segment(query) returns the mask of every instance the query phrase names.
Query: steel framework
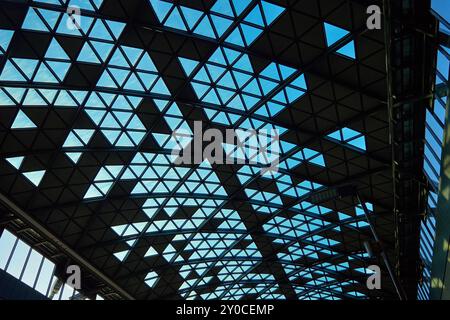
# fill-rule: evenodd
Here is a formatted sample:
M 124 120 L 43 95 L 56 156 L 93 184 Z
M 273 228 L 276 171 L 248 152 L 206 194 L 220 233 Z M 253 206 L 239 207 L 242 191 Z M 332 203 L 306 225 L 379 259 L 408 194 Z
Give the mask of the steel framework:
M 381 256 L 368 257 L 363 244 L 372 240 L 371 228 L 364 215 L 370 210 L 371 224 L 383 245 L 385 258 L 395 262 L 398 277 L 409 299 L 415 295 L 419 269 L 405 267 L 418 265 L 418 223 L 424 208 L 421 168 L 424 112 L 416 112 L 429 96 L 426 63 L 431 52 L 412 53 L 425 46 L 427 37 L 402 26 L 413 22 L 402 18 L 409 14 L 386 2 L 386 31 L 366 29 L 368 1 L 354 0 L 280 1 L 264 0 L 170 1 L 166 0 L 0 1 L 0 42 L 0 225 L 17 234 L 56 263 L 62 280 L 67 264 L 80 264 L 84 273 L 82 293 L 92 298 L 97 293 L 108 299 L 397 299 L 397 293 Z M 176 129 L 193 129 L 193 121 L 202 121 L 205 128 L 228 129 L 279 129 L 282 150 L 277 173 L 265 176 L 259 175 L 260 164 L 200 164 L 177 166 L 166 161 L 171 154 L 169 138 Z M 309 200 L 312 193 L 349 184 L 356 186 L 359 197 L 343 197 L 316 203 Z M 382 267 L 382 290 L 369 290 L 366 285 L 370 264 Z M 80 28 L 67 29 L 68 10 L 74 4 L 81 5 Z M 409 38 L 412 45 L 402 51 L 406 56 L 396 60 L 397 39 Z M 426 0 L 422 7 L 413 9 L 427 33 L 429 18 L 418 15 L 430 6 Z M 397 72 L 403 72 L 409 67 L 409 82 L 397 82 Z M 382 7 L 381 1 L 369 1 Z

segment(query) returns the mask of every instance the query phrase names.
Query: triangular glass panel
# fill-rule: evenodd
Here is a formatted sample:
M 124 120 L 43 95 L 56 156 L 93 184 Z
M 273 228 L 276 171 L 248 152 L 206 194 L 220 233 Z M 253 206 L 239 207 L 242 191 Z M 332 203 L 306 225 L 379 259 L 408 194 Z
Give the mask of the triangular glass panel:
M 148 257 L 158 255 L 158 252 L 152 247 L 150 247 L 147 251 L 144 257 Z
M 207 68 L 211 77 L 214 83 L 215 82 L 221 77 L 226 70 L 226 69 L 221 67 L 209 64 L 207 64 Z
M 180 7 L 180 8 L 183 15 L 187 23 L 189 30 L 192 30 L 203 14 L 203 12 L 183 6 Z
M 252 0 L 231 0 L 231 1 L 236 12 L 236 16 L 238 16 L 247 8 L 251 1 Z
M 11 41 L 13 34 L 14 36 L 14 31 L 12 30 L 8 30 L 0 29 L 0 51 L 1 51 L 5 52 L 8 48 Z
M 280 78 L 277 66 L 277 64 L 272 62 L 260 73 L 260 75 L 277 81 L 280 81 Z
M 5 160 L 11 164 L 12 166 L 18 170 L 19 170 L 22 164 L 25 157 L 21 156 L 19 157 L 6 158 Z
M 227 65 L 227 63 L 220 47 L 219 46 L 209 59 L 209 62 L 212 62 L 225 66 Z
M 138 59 L 141 57 L 143 50 L 139 48 L 137 48 L 126 46 L 122 46 L 122 48 L 126 56 L 131 63 L 132 66 L 136 66 Z
M 82 153 L 78 152 L 67 152 L 66 154 L 69 158 L 74 164 L 77 164 L 82 155 Z
M 360 149 L 365 150 L 366 150 L 366 142 L 365 137 L 361 136 L 361 137 L 355 139 L 348 142 L 349 144 L 354 146 Z
M 230 4 L 229 0 L 217 0 L 213 7 L 211 8 L 211 12 L 213 12 L 221 14 L 234 18 L 234 14 Z
M 164 82 L 162 78 L 160 77 L 159 79 L 151 90 L 152 93 L 156 93 L 164 95 L 170 95 L 170 92 Z
M 46 106 L 47 104 L 40 94 L 34 89 L 30 89 L 27 94 L 25 100 L 24 98 L 23 105 L 26 106 Z
M 61 14 L 61 13 L 56 11 L 43 9 L 38 9 L 38 11 L 43 18 L 45 22 L 49 25 L 51 31 L 52 30 L 53 30 Z
M 123 261 L 125 259 L 129 252 L 129 250 L 125 250 L 125 251 L 114 253 L 114 255 L 119 261 Z
M 151 90 L 150 89 L 153 85 L 158 77 L 156 74 L 146 73 L 142 72 L 138 72 L 138 75 L 142 82 L 143 83 L 145 84 L 147 90 Z M 142 88 L 142 86 L 140 82 L 139 84 L 139 88 Z
M 15 106 L 16 104 L 5 92 L 0 90 L 0 106 Z
M 120 48 L 117 48 L 114 53 L 113 57 L 110 59 L 109 64 L 110 65 L 129 68 L 130 67 L 129 64 L 125 58 Z
M 149 53 L 145 53 L 141 59 L 137 67 L 138 70 L 148 71 L 153 72 L 157 72 L 157 70 L 153 62 L 148 54 Z
M 223 105 L 227 104 L 227 103 L 235 93 L 235 92 L 228 90 L 218 88 L 216 89 L 219 95 Z
M 37 66 L 38 62 L 37 60 L 32 59 L 28 59 L 14 58 L 13 60 L 17 65 L 21 71 L 25 74 L 28 79 L 31 79 Z
M 167 15 L 169 11 L 173 6 L 174 5 L 170 3 L 165 1 L 159 0 L 151 0 L 149 1 L 152 6 L 154 11 L 160 22 L 162 22 L 165 18 Z
M 304 73 L 302 74 L 293 81 L 292 80 L 291 85 L 295 86 L 302 89 L 307 90 L 307 86 Z
M 78 106 L 76 101 L 72 98 L 73 97 L 66 92 L 68 91 L 60 91 L 58 97 L 55 102 L 55 106 L 62 107 L 76 107 Z
M 245 17 L 244 21 L 247 22 L 263 27 L 265 26 L 259 5 L 256 5 L 252 11 Z
M 248 72 L 253 73 L 253 68 L 249 58 L 248 55 L 244 54 L 246 55 L 242 55 L 240 59 L 236 62 L 234 63 L 233 68 Z
M 95 39 L 107 40 L 109 41 L 113 40 L 103 21 L 101 19 L 97 19 L 94 25 L 89 34 L 89 37 Z
M 249 75 L 248 74 L 236 71 L 232 73 L 233 74 L 238 86 L 238 88 L 242 88 L 252 77 Z
M 11 129 L 31 129 L 36 128 L 36 126 L 30 118 L 21 110 L 19 110 L 13 123 L 11 127 Z
M 183 68 L 183 69 L 188 77 L 190 76 L 194 69 L 198 66 L 199 62 L 197 61 L 181 57 L 179 57 L 179 60 Z
M 252 26 L 245 24 L 241 24 L 242 32 L 244 36 L 245 40 L 247 46 L 249 46 L 260 36 L 263 31 L 262 29 L 256 28 Z
M 43 176 L 44 176 L 46 171 L 44 170 L 39 170 L 41 171 L 27 172 L 22 174 L 32 183 L 37 187 L 40 183 L 42 180 Z
M 354 41 L 352 41 L 350 42 L 339 49 L 336 52 L 345 56 L 352 59 L 356 59 L 355 45 Z
M 217 82 L 217 85 L 234 90 L 236 89 L 236 86 L 230 72 L 228 70 L 223 77 Z
M 39 68 L 38 73 L 37 71 L 36 75 L 33 80 L 36 82 L 49 83 L 57 83 L 59 82 L 57 79 L 49 69 L 45 63 L 42 63 Z
M 210 90 L 210 91 L 202 100 L 202 101 L 213 104 L 220 105 L 220 102 L 215 91 L 216 90 Z
M 5 81 L 17 81 L 21 82 L 26 80 L 24 76 L 22 74 L 11 62 L 12 61 L 7 61 L 0 76 L 0 80 Z
M 124 89 L 129 90 L 141 91 L 145 91 L 141 83 L 137 77 L 135 73 L 131 73 L 131 74 L 126 83 L 124 87 Z
M 229 35 L 225 41 L 225 42 L 229 43 L 243 47 L 245 46 L 243 39 L 242 40 L 241 33 L 239 27 L 236 27 L 234 31 Z
M 328 137 L 341 141 L 342 141 L 341 130 L 337 130 L 339 131 L 336 131 L 328 135 Z
M 285 10 L 286 9 L 282 7 L 268 2 L 266 1 L 261 1 L 262 9 L 264 13 L 265 18 L 267 25 L 271 25 L 275 19 L 276 20 Z
M 192 87 L 193 87 L 196 94 L 198 98 L 202 98 L 204 95 L 211 87 L 209 86 L 194 82 L 193 84 L 192 82 Z
M 27 30 L 43 31 L 47 32 L 49 31 L 46 25 L 45 24 L 37 14 L 34 8 L 30 7 L 24 21 L 22 25 L 22 29 Z
M 126 133 L 122 133 L 121 137 L 119 139 L 116 143 L 115 145 L 119 147 L 132 147 L 136 146 L 134 144 Z
M 82 62 L 96 63 L 100 63 L 100 61 L 92 49 L 89 43 L 90 42 L 86 42 L 83 47 L 77 59 L 77 61 Z M 102 53 L 103 55 L 103 50 Z
M 349 31 L 346 30 L 328 23 L 324 23 L 325 33 L 328 48 L 349 34 Z
M 54 61 L 47 61 L 47 63 L 49 67 L 55 73 L 59 80 L 59 81 L 63 81 L 71 65 L 70 63 Z
M 85 145 L 89 143 L 90 139 L 91 139 L 95 132 L 95 130 L 89 129 L 75 129 L 74 131 L 75 133 Z
M 82 0 L 71 0 L 70 3 L 71 6 L 76 6 L 81 8 L 82 9 L 89 11 L 95 11 L 95 10 L 90 1 Z
M 205 36 L 211 38 L 215 39 L 217 37 L 216 36 L 213 30 L 214 30 L 209 20 L 208 14 L 207 16 L 206 14 L 200 23 L 199 23 L 194 32 L 197 34 Z
M 114 21 L 110 20 L 106 20 L 106 22 L 111 31 L 112 35 L 115 39 L 118 39 L 120 36 L 126 24 L 122 22 Z
M 165 26 L 175 28 L 175 29 L 187 31 L 187 29 L 177 7 L 176 6 L 165 22 Z
M 217 35 L 219 38 L 226 32 L 233 22 L 233 20 L 228 19 L 220 17 L 215 15 L 211 15 L 211 20 L 212 20 L 217 33 Z
M 290 76 L 294 74 L 296 70 L 293 68 L 282 65 L 279 65 L 280 70 L 283 81 L 284 80 L 288 79 Z

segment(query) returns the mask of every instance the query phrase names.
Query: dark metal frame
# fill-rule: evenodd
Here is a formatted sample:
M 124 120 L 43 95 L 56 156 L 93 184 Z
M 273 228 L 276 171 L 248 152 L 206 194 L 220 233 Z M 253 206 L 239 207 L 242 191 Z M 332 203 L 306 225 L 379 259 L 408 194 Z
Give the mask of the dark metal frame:
M 389 176 L 391 158 L 387 136 L 387 94 L 382 88 L 383 74 L 379 65 L 383 65 L 384 40 L 368 31 L 364 25 L 356 25 L 356 11 L 360 16 L 367 1 L 347 0 L 330 8 L 318 8 L 317 15 L 307 13 L 295 2 L 289 5 L 283 23 L 288 23 L 293 31 L 270 27 L 260 41 L 268 45 L 239 48 L 224 42 L 226 35 L 216 41 L 164 27 L 153 21 L 140 22 L 139 7 L 130 8 L 125 0 L 114 0 L 117 4 L 117 17 L 112 10 L 99 13 L 87 12 L 92 17 L 119 20 L 127 23 L 128 33 L 119 42 L 126 45 L 131 43 L 161 57 L 160 64 L 166 58 L 169 63 L 159 71 L 165 79 L 181 82 L 170 99 L 182 106 L 185 119 L 198 119 L 203 108 L 222 110 L 218 107 L 197 101 L 188 95 L 191 77 L 185 77 L 180 70 L 173 70 L 176 57 L 191 49 L 202 58 L 197 70 L 206 63 L 211 49 L 219 45 L 245 52 L 256 62 L 276 61 L 299 70 L 282 84 L 303 73 L 307 75 L 311 88 L 303 100 L 290 107 L 281 115 L 269 120 L 251 113 L 269 100 L 273 94 L 265 97 L 250 111 L 226 110 L 228 112 L 282 126 L 289 130 L 289 140 L 298 146 L 281 157 L 282 161 L 306 147 L 319 151 L 333 164 L 321 169 L 307 163 L 290 172 L 284 172 L 297 181 L 305 179 L 325 184 L 329 187 L 352 183 L 357 185 L 362 198 L 373 203 L 375 207 L 373 226 L 386 246 L 386 254 L 393 260 L 392 211 Z M 16 152 L 5 149 L 7 137 L 15 137 L 14 132 L 0 123 L 0 156 L 4 158 L 20 154 L 36 158 L 35 162 L 47 168 L 60 191 L 48 204 L 34 205 L 48 199 L 46 181 L 36 192 L 25 189 L 19 191 L 13 186 L 25 184 L 20 174 L 0 170 L 0 176 L 15 177 L 1 188 L 3 204 L 9 209 L 3 211 L 16 216 L 5 225 L 15 231 L 19 230 L 17 222 L 24 228 L 31 228 L 51 244 L 59 264 L 64 265 L 69 261 L 77 261 L 92 275 L 94 283 L 105 283 L 99 290 L 106 298 L 177 298 L 177 280 L 168 285 L 170 291 L 146 288 L 144 284 L 135 284 L 150 270 L 173 270 L 176 266 L 135 258 L 120 265 L 112 256 L 115 250 L 130 238 L 118 238 L 109 230 L 112 224 L 142 222 L 146 218 L 139 209 L 144 199 L 153 197 L 130 196 L 126 184 L 118 183 L 105 199 L 83 200 L 83 193 L 88 185 L 92 183 L 99 168 L 107 164 L 128 164 L 133 151 L 165 153 L 158 148 L 143 143 L 134 150 L 118 149 L 103 145 L 66 149 L 57 143 L 44 147 L 29 147 L 18 138 Z M 341 226 L 346 231 L 338 235 L 343 244 L 337 251 L 343 257 L 355 257 L 355 266 L 365 266 L 370 260 L 359 258 L 358 254 L 363 252 L 363 242 L 371 237 L 369 231 L 344 225 L 361 220 L 358 216 L 342 223 L 327 217 L 330 226 L 310 233 L 302 239 L 290 239 L 286 245 L 276 247 L 271 243 L 273 236 L 262 231 L 262 225 L 278 214 L 297 214 L 291 207 L 305 199 L 287 199 L 283 206 L 269 205 L 277 211 L 263 218 L 253 211 L 249 205 L 262 203 L 246 198 L 243 190 L 248 187 L 261 190 L 273 190 L 273 184 L 254 176 L 245 184 L 236 186 L 237 165 L 224 168 L 213 168 L 229 194 L 225 203 L 217 208 L 234 208 L 243 216 L 250 216 L 245 222 L 248 226 L 246 235 L 265 238 L 270 243 L 258 242 L 268 251 L 255 269 L 275 269 L 277 283 L 290 284 L 275 255 L 284 251 L 291 245 L 308 243 L 308 236 L 330 233 L 332 227 Z M 341 21 L 340 12 L 348 12 L 353 23 L 351 33 L 329 48 L 318 47 L 308 40 L 307 33 L 321 34 L 317 29 L 324 20 Z M 375 145 L 366 152 L 358 152 L 340 143 L 327 139 L 327 135 L 344 126 L 358 127 Z M 365 58 L 352 62 L 337 56 L 334 52 L 351 40 L 367 42 L 370 49 Z M 85 164 L 78 167 L 60 162 L 66 151 L 81 151 L 86 155 Z M 350 213 L 358 201 L 331 200 L 323 204 L 336 212 L 340 210 Z M 151 136 L 150 132 L 163 124 L 162 114 L 140 110 L 138 114 L 142 116 L 153 114 L 160 118 L 145 124 L 148 129 L 146 140 Z M 395 298 L 395 288 L 388 286 L 380 293 L 370 293 L 361 282 L 359 289 L 371 297 Z M 83 114 L 81 105 L 69 121 L 64 120 L 65 134 L 77 127 Z M 56 85 L 39 85 L 27 83 L 26 88 L 78 89 L 77 83 L 63 83 Z M 316 22 L 304 30 L 297 30 L 295 26 L 296 17 L 302 15 Z M 81 88 L 93 91 L 127 94 L 124 90 L 95 88 L 95 81 Z M 21 7 L 33 6 L 66 12 L 62 7 L 28 1 Z M 135 251 L 139 252 L 156 239 L 144 234 L 139 241 Z M 90 79 L 83 71 L 87 66 L 73 62 L 73 67 L 80 75 L 80 84 Z M 54 132 L 41 128 L 32 140 L 36 142 L 38 134 L 54 142 Z M 37 40 L 26 37 L 26 44 L 31 48 L 29 54 L 37 54 Z M 168 44 L 168 52 L 152 48 L 156 38 Z M 135 96 L 142 96 L 148 109 L 150 99 L 161 97 L 157 95 L 132 92 Z M 292 44 L 280 50 L 274 44 L 277 36 Z M 7 18 L 21 36 L 31 34 L 20 29 L 19 24 Z M 346 78 L 345 71 L 357 73 L 357 82 Z M 348 271 L 342 278 L 358 279 L 358 275 Z M 362 70 L 373 71 L 380 79 L 364 75 Z M 24 86 L 13 82 L 0 82 L 0 86 Z M 54 214 L 61 214 L 61 226 L 54 222 Z M 5 1 L 0 1 L 0 17 L 7 6 Z M 283 292 L 290 299 L 296 298 L 292 291 Z M 301 58 L 302 51 L 311 55 L 310 59 Z M 319 260 L 333 262 L 335 257 L 325 257 Z M 292 50 L 298 54 L 295 58 L 287 58 Z M 342 66 L 341 72 L 332 71 L 336 65 Z M 106 63 L 94 68 L 104 71 Z M 305 108 L 310 105 L 311 114 L 306 115 Z M 15 54 L 9 49 L 5 59 Z M 355 104 L 351 113 L 342 111 L 351 109 L 350 104 Z M 213 223 L 208 218 L 202 227 Z M 175 191 L 162 196 L 174 197 Z M 161 234 L 161 238 L 174 236 L 169 234 Z M 83 211 L 87 219 L 79 219 Z M 331 122 L 330 113 L 337 113 Z M 24 232 L 27 241 L 34 241 Z M 84 182 L 72 183 L 73 178 Z M 71 39 L 62 39 L 66 45 Z M 315 263 L 304 265 L 309 269 Z M 237 128 L 242 120 L 231 127 Z M 350 295 L 342 294 L 346 300 Z M 88 291 L 95 291 L 95 285 Z M 44 118 L 49 119 L 50 111 Z M 64 170 L 64 176 L 58 176 Z

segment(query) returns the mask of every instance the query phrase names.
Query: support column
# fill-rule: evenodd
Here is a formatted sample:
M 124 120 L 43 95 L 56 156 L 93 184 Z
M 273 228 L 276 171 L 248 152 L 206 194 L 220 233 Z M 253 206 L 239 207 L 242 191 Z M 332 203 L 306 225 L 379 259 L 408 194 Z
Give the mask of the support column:
M 390 136 L 392 148 L 392 176 L 394 187 L 394 204 L 396 264 L 396 273 L 406 298 L 411 301 L 416 299 L 420 268 L 419 247 L 420 223 L 425 214 L 425 205 L 426 193 L 425 186 L 426 180 L 423 171 L 423 159 L 426 107 L 432 104 L 432 71 L 429 66 L 433 56 L 433 48 L 428 35 L 435 30 L 433 17 L 430 12 L 431 5 L 430 0 L 384 0 L 384 6 L 386 53 L 386 67 L 388 83 L 388 99 L 390 122 Z

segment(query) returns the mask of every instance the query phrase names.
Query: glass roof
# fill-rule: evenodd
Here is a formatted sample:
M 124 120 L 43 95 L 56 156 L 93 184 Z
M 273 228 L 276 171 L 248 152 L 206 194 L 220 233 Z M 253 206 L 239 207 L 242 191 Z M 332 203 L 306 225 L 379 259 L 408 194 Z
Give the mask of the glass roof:
M 365 62 L 351 27 L 332 16 L 310 14 L 311 30 L 295 31 L 306 35 L 296 45 L 303 54 L 304 63 L 293 63 L 274 54 L 258 54 L 262 47 L 283 42 L 280 29 L 302 10 L 290 9 L 280 2 L 259 0 L 173 1 L 157 0 L 141 1 L 136 9 L 136 25 L 124 18 L 125 12 L 111 15 L 111 1 L 40 0 L 19 6 L 24 15 L 18 27 L 0 25 L 0 112 L 5 115 L 1 125 L 11 135 L 10 146 L 18 145 L 1 156 L 7 167 L 0 174 L 14 178 L 14 182 L 37 197 L 28 209 L 46 213 L 40 217 L 56 228 L 52 218 L 59 214 L 67 229 L 81 236 L 72 245 L 128 290 L 140 298 L 227 299 L 339 299 L 368 298 L 371 294 L 365 287 L 367 268 L 372 262 L 361 243 L 370 236 L 361 206 L 353 199 L 316 204 L 309 199 L 310 194 L 353 180 L 383 163 L 380 150 L 388 147 L 386 118 L 380 117 L 369 128 L 358 113 L 370 115 L 375 101 L 349 85 L 330 83 L 320 70 L 312 68 L 316 56 L 328 57 L 348 69 Z M 218 165 L 204 158 L 196 165 L 177 165 L 170 151 L 189 147 L 194 137 L 193 121 L 202 121 L 207 128 L 245 130 L 277 130 L 280 135 L 279 165 L 277 172 L 261 175 L 261 163 Z M 371 202 L 390 183 L 380 176 L 379 180 L 366 180 L 362 183 L 370 212 L 383 211 L 383 206 Z M 82 12 L 79 28 L 68 28 L 65 12 L 68 6 L 79 6 Z M 235 159 L 243 158 L 235 146 L 224 143 L 222 147 L 228 156 Z M 16 48 L 27 34 L 41 38 L 29 40 L 24 53 Z M 180 143 L 172 134 L 178 131 L 187 133 Z M 8 191 L 14 199 L 16 186 Z

